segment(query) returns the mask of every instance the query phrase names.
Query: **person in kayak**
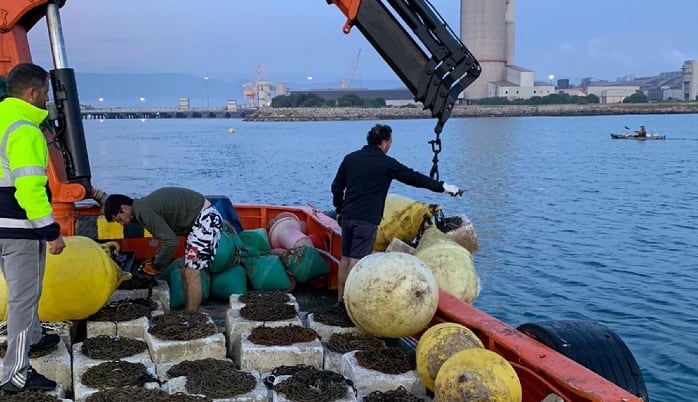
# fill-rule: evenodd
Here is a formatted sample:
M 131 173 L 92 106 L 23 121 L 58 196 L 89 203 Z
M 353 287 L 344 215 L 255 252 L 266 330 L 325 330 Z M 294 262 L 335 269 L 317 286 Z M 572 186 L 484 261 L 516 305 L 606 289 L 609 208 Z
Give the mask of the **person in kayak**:
M 133 199 L 123 194 L 112 194 L 107 197 L 104 204 L 104 214 L 107 222 L 115 222 L 125 225 L 135 221 L 139 223 L 155 237 L 160 240 L 160 245 L 152 261 L 147 261 L 142 265 L 141 272 L 145 276 L 152 277 L 166 268 L 174 256 L 178 243 L 178 236 L 186 236 L 186 240 L 184 265 L 180 269 L 184 285 L 185 311 L 195 313 L 199 311 L 203 293 L 200 278 L 200 270 L 209 268 L 214 259 L 223 226 L 223 220 L 218 210 L 201 194 L 189 189 L 174 187 L 165 187 L 156 190 L 141 199 Z
M 639 129 L 635 131 L 637 137 L 646 137 L 647 135 L 644 125 L 641 125 Z
M 338 306 L 343 304 L 344 287 L 348 274 L 361 258 L 371 254 L 377 234 L 377 230 L 383 215 L 386 197 L 393 179 L 414 187 L 428 189 L 434 192 L 444 192 L 453 196 L 461 195 L 461 191 L 457 186 L 438 181 L 413 170 L 402 164 L 395 159 L 386 155 L 392 145 L 392 130 L 390 126 L 377 124 L 367 134 L 367 145 L 345 156 L 340 165 L 331 186 L 333 202 L 337 215 L 337 220 L 342 229 L 341 254 L 338 276 Z

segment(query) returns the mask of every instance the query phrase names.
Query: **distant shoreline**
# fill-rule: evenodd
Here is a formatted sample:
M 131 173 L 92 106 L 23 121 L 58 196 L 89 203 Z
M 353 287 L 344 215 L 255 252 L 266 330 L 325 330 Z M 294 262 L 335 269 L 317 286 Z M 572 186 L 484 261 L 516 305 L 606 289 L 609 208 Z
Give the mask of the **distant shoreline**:
M 675 103 L 625 104 L 554 105 L 539 105 L 455 106 L 450 118 L 489 117 L 565 116 L 623 115 L 630 114 L 693 114 L 698 113 L 698 102 L 679 102 Z M 417 108 L 404 108 L 390 107 L 388 108 L 268 108 L 260 109 L 245 117 L 245 121 L 316 121 L 349 120 L 404 119 L 427 119 L 432 117 L 428 111 Z

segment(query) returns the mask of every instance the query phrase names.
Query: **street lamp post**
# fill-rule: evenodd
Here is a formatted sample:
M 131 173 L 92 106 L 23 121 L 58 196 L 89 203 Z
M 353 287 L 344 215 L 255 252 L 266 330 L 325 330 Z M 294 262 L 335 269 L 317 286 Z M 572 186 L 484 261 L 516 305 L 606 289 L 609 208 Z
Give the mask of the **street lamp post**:
M 210 107 L 209 96 L 209 88 L 208 83 L 209 77 L 204 77 L 204 78 L 206 85 L 206 101 L 207 109 L 211 108 Z
M 308 86 L 308 91 L 310 92 L 311 89 L 311 85 L 313 77 L 309 75 L 307 76 Z

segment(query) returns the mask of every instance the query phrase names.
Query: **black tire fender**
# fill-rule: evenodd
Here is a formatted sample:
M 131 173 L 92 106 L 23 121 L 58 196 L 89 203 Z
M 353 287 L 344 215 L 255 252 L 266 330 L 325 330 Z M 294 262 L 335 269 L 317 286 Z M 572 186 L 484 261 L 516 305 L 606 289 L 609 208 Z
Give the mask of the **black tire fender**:
M 581 320 L 556 320 L 531 323 L 526 323 L 517 327 L 518 330 L 591 370 L 636 396 L 641 397 L 645 402 L 649 402 L 649 396 L 639 367 L 634 357 L 629 349 L 619 336 L 610 329 L 602 324 L 595 321 Z

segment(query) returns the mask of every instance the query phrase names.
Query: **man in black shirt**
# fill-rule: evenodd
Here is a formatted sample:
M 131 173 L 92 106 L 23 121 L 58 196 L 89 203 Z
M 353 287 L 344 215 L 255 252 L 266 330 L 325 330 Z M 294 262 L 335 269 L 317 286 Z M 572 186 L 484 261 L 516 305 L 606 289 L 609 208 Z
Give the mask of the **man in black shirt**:
M 392 143 L 392 130 L 389 126 L 377 124 L 368 132 L 367 143 L 364 147 L 345 156 L 332 183 L 333 203 L 337 213 L 337 219 L 342 228 L 342 256 L 339 267 L 338 278 L 338 304 L 343 303 L 344 287 L 349 272 L 359 260 L 372 252 L 378 228 L 383 214 L 386 197 L 393 179 L 414 187 L 425 188 L 435 192 L 445 192 L 453 196 L 460 195 L 460 189 L 456 186 L 432 179 L 407 167 L 393 158 L 386 155 Z

